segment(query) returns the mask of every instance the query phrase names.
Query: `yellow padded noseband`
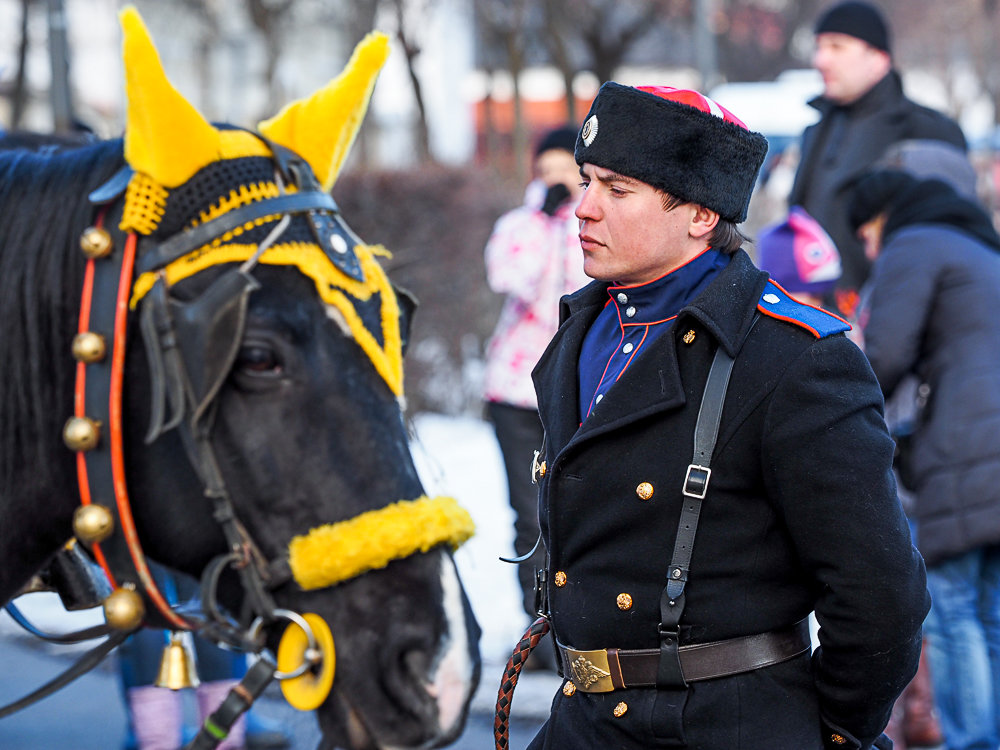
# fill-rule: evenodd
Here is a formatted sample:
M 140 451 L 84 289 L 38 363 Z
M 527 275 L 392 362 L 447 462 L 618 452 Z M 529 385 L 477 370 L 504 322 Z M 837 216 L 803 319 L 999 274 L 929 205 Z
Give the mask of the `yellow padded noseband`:
M 305 535 L 293 538 L 289 546 L 289 558 L 294 579 L 305 590 L 324 588 L 355 577 L 367 571 L 382 568 L 397 559 L 402 559 L 418 552 L 425 552 L 440 544 L 448 544 L 455 550 L 475 533 L 475 525 L 469 513 L 453 498 L 440 496 L 433 498 L 424 496 L 416 500 L 402 500 L 379 510 L 373 510 L 341 522 L 317 527 Z

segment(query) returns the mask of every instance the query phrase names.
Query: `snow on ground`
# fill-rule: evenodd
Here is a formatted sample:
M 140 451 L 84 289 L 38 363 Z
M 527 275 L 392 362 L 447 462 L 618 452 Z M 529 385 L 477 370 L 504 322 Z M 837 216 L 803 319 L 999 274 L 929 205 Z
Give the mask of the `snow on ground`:
M 482 679 L 472 706 L 473 711 L 493 713 L 503 671 L 513 649 L 530 622 L 521 609 L 521 597 L 515 566 L 498 559 L 513 556 L 513 513 L 508 503 L 506 477 L 499 448 L 491 424 L 478 419 L 449 417 L 422 413 L 413 419 L 417 437 L 413 447 L 414 458 L 428 494 L 446 494 L 455 497 L 471 514 L 476 524 L 476 533 L 455 555 L 460 575 L 483 633 L 480 646 L 483 663 Z M 542 718 L 547 717 L 552 698 L 563 682 L 555 673 L 533 672 L 524 674 L 516 688 L 511 717 Z
M 484 659 L 505 661 L 527 626 L 527 616 L 521 613 L 519 589 L 514 565 L 500 561 L 499 556 L 513 556 L 513 515 L 506 497 L 506 476 L 491 424 L 477 419 L 448 417 L 432 414 L 420 414 L 413 419 L 417 437 L 413 447 L 413 455 L 428 495 L 442 494 L 454 497 L 472 515 L 476 525 L 476 535 L 458 550 L 455 556 L 461 577 L 477 617 L 484 631 L 481 645 Z

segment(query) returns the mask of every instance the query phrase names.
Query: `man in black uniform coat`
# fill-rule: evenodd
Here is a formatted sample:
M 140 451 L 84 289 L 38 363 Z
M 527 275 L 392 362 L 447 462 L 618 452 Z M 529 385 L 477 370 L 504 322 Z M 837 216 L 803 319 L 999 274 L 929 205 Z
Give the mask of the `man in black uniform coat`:
M 922 560 L 912 545 L 891 472 L 893 445 L 884 426 L 881 391 L 862 352 L 841 333 L 850 326 L 824 311 L 798 303 L 752 264 L 738 231 L 767 145 L 732 114 L 696 92 L 662 87 L 631 88 L 608 82 L 601 88 L 577 140 L 575 155 L 587 190 L 577 211 L 585 271 L 595 281 L 562 301 L 561 326 L 533 373 L 546 437 L 533 471 L 539 484 L 540 520 L 547 556 L 542 605 L 549 615 L 566 680 L 530 750 L 689 748 L 703 750 L 807 750 L 891 747 L 883 731 L 895 699 L 917 669 L 923 619 L 929 606 Z M 720 369 L 734 357 L 728 388 L 705 384 L 718 351 Z M 696 419 L 702 439 L 714 431 L 713 408 L 723 404 L 716 442 L 695 441 Z M 815 611 L 819 646 L 811 653 L 806 618 Z
M 939 112 L 919 105 L 904 96 L 900 75 L 893 69 L 888 25 L 878 9 L 867 2 L 848 0 L 829 7 L 815 23 L 816 45 L 812 63 L 823 77 L 824 93 L 809 103 L 821 113 L 819 122 L 807 128 L 802 137 L 800 161 L 788 202 L 805 208 L 830 233 L 842 257 L 843 274 L 827 304 L 847 317 L 855 315 L 859 297 L 858 291 L 870 273 L 870 264 L 848 221 L 849 190 L 854 181 L 882 157 L 889 146 L 901 141 L 920 139 L 943 141 L 965 151 L 967 144 L 959 125 Z

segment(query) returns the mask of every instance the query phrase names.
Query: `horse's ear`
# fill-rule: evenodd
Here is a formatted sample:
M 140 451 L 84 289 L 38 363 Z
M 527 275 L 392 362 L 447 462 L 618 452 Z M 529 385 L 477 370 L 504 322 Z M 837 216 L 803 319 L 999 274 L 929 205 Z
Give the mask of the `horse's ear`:
M 364 117 L 377 76 L 388 56 L 389 49 L 388 36 L 379 32 L 371 32 L 359 43 L 343 72 L 321 89 L 310 96 L 287 105 L 279 114 L 259 124 L 258 128 L 264 136 L 294 151 L 309 164 L 326 192 L 332 188 Z
M 164 73 L 156 48 L 137 10 L 132 6 L 127 6 L 119 13 L 123 34 L 123 54 L 127 103 L 124 149 L 126 160 L 135 171 L 146 175 L 165 187 L 175 187 L 185 182 L 198 170 L 220 157 L 220 137 L 218 132 L 171 84 Z

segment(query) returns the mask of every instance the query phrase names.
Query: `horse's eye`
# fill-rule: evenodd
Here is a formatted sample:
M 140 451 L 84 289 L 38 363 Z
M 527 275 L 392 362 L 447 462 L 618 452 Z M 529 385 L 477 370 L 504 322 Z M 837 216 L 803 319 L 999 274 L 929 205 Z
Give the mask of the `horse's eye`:
M 235 367 L 239 370 L 252 373 L 277 373 L 281 371 L 281 364 L 272 348 L 260 345 L 248 345 L 241 348 L 236 360 Z

